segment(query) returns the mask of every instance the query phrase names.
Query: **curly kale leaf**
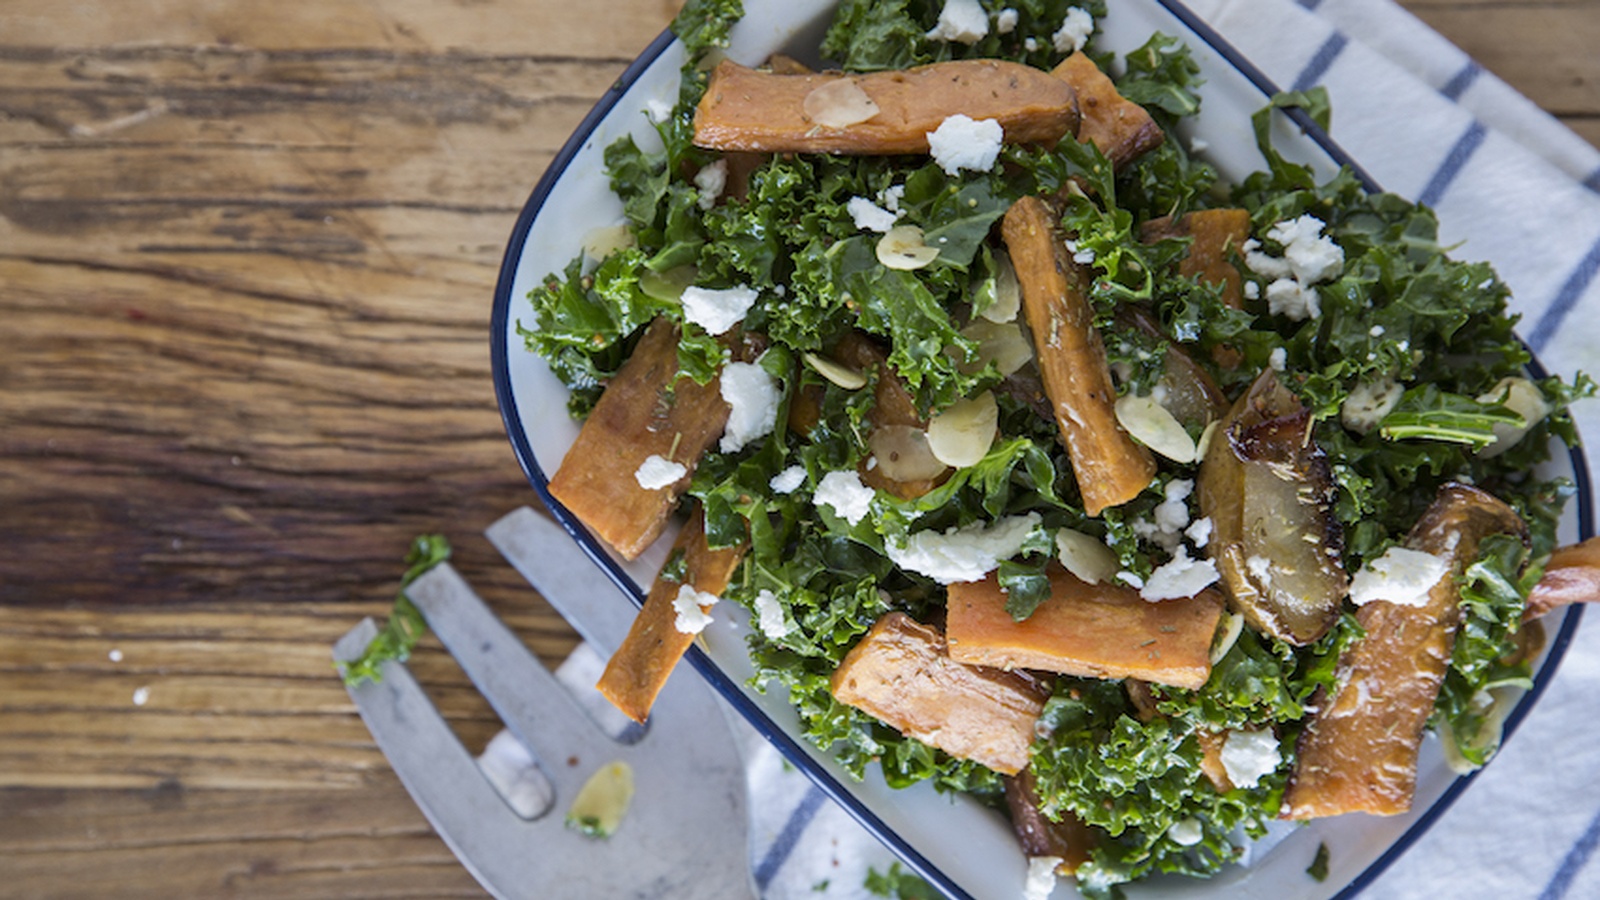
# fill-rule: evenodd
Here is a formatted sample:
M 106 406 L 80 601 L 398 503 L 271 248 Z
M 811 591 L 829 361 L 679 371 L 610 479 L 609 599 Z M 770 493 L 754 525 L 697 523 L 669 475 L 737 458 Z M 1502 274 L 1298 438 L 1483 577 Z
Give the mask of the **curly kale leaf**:
M 346 685 L 354 686 L 366 681 L 378 682 L 382 680 L 382 667 L 385 662 L 403 663 L 408 660 L 417 643 L 427 631 L 427 624 L 421 613 L 405 594 L 405 588 L 426 572 L 449 559 L 453 548 L 443 535 L 420 535 L 414 539 L 404 559 L 408 567 L 402 578 L 392 611 L 385 625 L 368 644 L 361 656 L 354 660 L 338 662 L 337 666 Z

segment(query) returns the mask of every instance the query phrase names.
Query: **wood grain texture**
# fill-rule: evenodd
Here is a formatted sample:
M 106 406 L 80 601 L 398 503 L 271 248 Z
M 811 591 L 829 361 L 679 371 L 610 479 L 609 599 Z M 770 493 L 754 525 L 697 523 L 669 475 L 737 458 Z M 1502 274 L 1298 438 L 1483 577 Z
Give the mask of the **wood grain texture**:
M 545 166 L 592 104 L 671 18 L 676 0 L 608 0 L 604 5 L 536 0 L 143 0 L 10 0 L 0 5 L 0 876 L 0 897 L 481 897 L 383 763 L 332 674 L 327 648 L 360 617 L 386 611 L 411 536 L 441 530 L 457 543 L 457 565 L 542 657 L 560 659 L 575 638 L 478 535 L 503 512 L 534 500 L 505 440 L 490 384 L 487 328 L 497 267 L 518 210 Z M 1592 141 L 1600 141 L 1595 1 L 1407 0 L 1412 10 Z M 498 725 L 446 654 L 428 642 L 413 665 L 468 747 L 480 747 Z

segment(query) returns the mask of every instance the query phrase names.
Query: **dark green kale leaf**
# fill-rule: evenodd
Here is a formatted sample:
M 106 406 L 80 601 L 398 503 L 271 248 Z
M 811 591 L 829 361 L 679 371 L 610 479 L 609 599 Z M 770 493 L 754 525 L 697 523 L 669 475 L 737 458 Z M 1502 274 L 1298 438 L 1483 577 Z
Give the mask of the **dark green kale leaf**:
M 669 26 L 669 30 L 683 43 L 691 66 L 706 55 L 713 48 L 727 48 L 729 41 L 729 34 L 734 24 L 742 17 L 744 12 L 741 0 L 686 0 L 682 8 Z

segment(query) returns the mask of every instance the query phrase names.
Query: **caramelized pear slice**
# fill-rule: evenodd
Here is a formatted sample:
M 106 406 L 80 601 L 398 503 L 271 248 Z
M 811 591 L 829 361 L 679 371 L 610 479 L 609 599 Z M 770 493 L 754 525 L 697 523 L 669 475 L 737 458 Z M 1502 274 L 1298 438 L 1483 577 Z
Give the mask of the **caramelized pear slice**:
M 1316 641 L 1333 625 L 1349 586 L 1342 562 L 1342 530 L 1333 512 L 1334 487 L 1329 462 L 1311 438 L 1311 413 L 1268 369 L 1262 373 L 1222 421 L 1200 467 L 1198 486 L 1201 513 L 1212 519 L 1214 530 L 1208 549 L 1227 589 L 1230 605 L 1259 630 L 1298 646 Z

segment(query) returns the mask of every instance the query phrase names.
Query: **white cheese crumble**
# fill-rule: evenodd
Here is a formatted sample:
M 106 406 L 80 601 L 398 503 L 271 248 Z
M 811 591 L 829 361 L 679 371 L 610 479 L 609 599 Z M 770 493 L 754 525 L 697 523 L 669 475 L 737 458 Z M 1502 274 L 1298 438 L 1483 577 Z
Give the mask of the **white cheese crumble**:
M 667 459 L 659 455 L 651 455 L 642 462 L 634 474 L 636 482 L 645 490 L 657 490 L 665 488 L 677 482 L 687 474 L 688 470 L 683 464 Z
M 1057 52 L 1064 54 L 1075 52 L 1082 48 L 1094 30 L 1094 21 L 1090 13 L 1079 7 L 1072 7 L 1067 10 L 1061 26 L 1052 36 L 1052 41 Z
M 900 202 L 903 198 L 906 190 L 905 184 L 896 184 L 888 187 L 881 191 L 877 198 L 879 204 L 885 209 L 896 214 L 900 212 Z
M 1146 581 L 1141 576 L 1129 570 L 1122 570 L 1116 573 L 1116 579 L 1135 589 L 1142 589 Z
M 1196 560 L 1189 557 L 1187 547 L 1179 545 L 1171 560 L 1154 570 L 1147 581 L 1140 589 L 1140 597 L 1150 602 L 1193 597 L 1218 580 L 1219 576 L 1214 564 L 1208 559 Z
M 737 452 L 751 442 L 772 432 L 776 422 L 777 411 L 781 396 L 776 382 L 759 364 L 732 362 L 725 365 L 719 376 L 721 398 L 730 406 L 729 417 L 718 448 L 725 453 Z
M 1012 33 L 1018 24 L 1019 14 L 1016 9 L 1007 7 L 997 13 L 995 19 L 995 29 L 997 33 L 1003 35 Z
M 1164 490 L 1165 500 L 1153 510 L 1154 522 L 1161 531 L 1175 534 L 1187 527 L 1190 521 L 1190 514 L 1186 500 L 1193 491 L 1195 481 L 1188 479 L 1174 479 L 1169 481 Z
M 1242 287 L 1242 292 L 1245 298 L 1252 300 L 1260 299 L 1260 284 L 1255 281 L 1246 281 Z
M 1214 521 L 1209 517 L 1204 517 L 1195 521 L 1185 530 L 1185 534 L 1193 543 L 1196 548 L 1204 548 L 1208 544 L 1214 529 Z
M 1342 403 L 1340 409 L 1340 419 L 1345 428 L 1358 434 L 1368 434 L 1399 404 L 1405 389 L 1392 378 L 1385 378 L 1365 379 L 1357 383 Z
M 672 103 L 656 98 L 651 98 L 646 101 L 645 112 L 648 119 L 656 125 L 666 121 L 671 115 L 674 107 Z
M 1063 862 L 1062 857 L 1050 856 L 1028 857 L 1028 867 L 1023 894 L 1023 900 L 1047 900 L 1054 891 L 1057 880 L 1056 870 Z
M 757 624 L 762 633 L 771 640 L 777 640 L 789 634 L 793 629 L 784 615 L 784 611 L 775 594 L 771 590 L 763 589 L 757 595 L 754 600 Z
M 955 114 L 944 119 L 935 131 L 928 133 L 930 156 L 949 175 L 955 176 L 962 169 L 984 172 L 993 167 L 1001 149 L 1004 135 L 1002 126 L 994 119 L 975 120 L 963 114 Z
M 1024 46 L 1027 52 L 1032 53 L 1037 51 L 1039 47 L 1038 41 L 1035 37 L 1029 36 L 1024 40 Z
M 832 471 L 823 476 L 813 496 L 815 506 L 828 506 L 851 526 L 856 525 L 867 514 L 876 495 L 874 490 L 863 485 L 856 471 Z
M 121 662 L 124 658 L 123 652 L 119 649 L 113 648 L 108 653 L 108 659 L 112 662 Z
M 677 631 L 686 634 L 698 634 L 714 621 L 707 611 L 708 608 L 718 602 L 720 598 L 714 594 L 698 591 L 691 585 L 683 584 L 673 601 L 673 605 L 676 615 L 674 624 Z
M 1282 258 L 1263 251 L 1260 241 L 1249 239 L 1241 246 L 1248 269 L 1269 281 L 1265 291 L 1271 313 L 1299 321 L 1320 316 L 1320 298 L 1313 286 L 1336 277 L 1343 271 L 1344 251 L 1330 238 L 1322 234 L 1324 222 L 1308 214 L 1294 219 L 1281 221 L 1269 228 L 1266 236 L 1284 247 Z M 1247 295 L 1254 299 L 1259 289 L 1253 292 L 1247 287 Z
M 137 706 L 143 706 L 148 702 L 150 695 L 150 689 L 147 685 L 136 688 L 133 694 L 132 699 L 133 704 Z
M 797 464 L 789 467 L 773 476 L 769 481 L 769 486 L 775 493 L 786 494 L 791 493 L 799 488 L 805 481 L 806 471 L 804 467 Z
M 975 43 L 987 35 L 989 26 L 988 15 L 977 0 L 946 0 L 936 25 L 926 36 L 930 39 L 958 42 L 970 45 Z
M 912 535 L 901 544 L 886 542 L 887 555 L 900 568 L 922 574 L 942 584 L 977 581 L 998 567 L 1000 562 L 1017 554 L 1041 519 L 1037 512 L 1021 516 L 1005 517 L 991 524 L 979 522 L 941 532 L 926 530 Z
M 1276 347 L 1269 353 L 1269 365 L 1273 370 L 1281 372 L 1285 370 L 1287 362 L 1286 357 L 1286 350 L 1282 347 Z
M 702 328 L 710 335 L 721 335 L 743 319 L 758 297 L 758 292 L 748 286 L 741 285 L 723 289 L 715 289 L 692 286 L 685 288 L 681 296 L 681 301 L 686 319 Z
M 882 233 L 887 233 L 899 218 L 897 213 L 880 207 L 867 198 L 856 196 L 850 198 L 846 204 L 846 209 L 858 229 Z
M 1275 771 L 1281 763 L 1282 759 L 1278 740 L 1270 729 L 1256 730 L 1237 730 L 1229 732 L 1220 754 L 1222 763 L 1229 780 L 1237 788 L 1247 788 L 1256 786 L 1260 778 Z
M 1320 314 L 1320 298 L 1314 288 L 1292 278 L 1279 278 L 1268 284 L 1265 293 L 1270 314 L 1283 315 L 1295 321 L 1303 321 L 1308 318 L 1318 318 Z
M 1392 547 L 1380 557 L 1367 563 L 1352 579 L 1350 590 L 1350 600 L 1358 606 L 1379 600 L 1399 605 L 1416 607 L 1426 604 L 1431 588 L 1450 572 L 1449 561 L 1436 555 L 1401 547 Z
M 702 210 L 709 210 L 713 208 L 725 189 L 727 180 L 728 166 L 726 159 L 719 159 L 703 167 L 695 174 L 694 181 L 699 193 L 697 203 Z

